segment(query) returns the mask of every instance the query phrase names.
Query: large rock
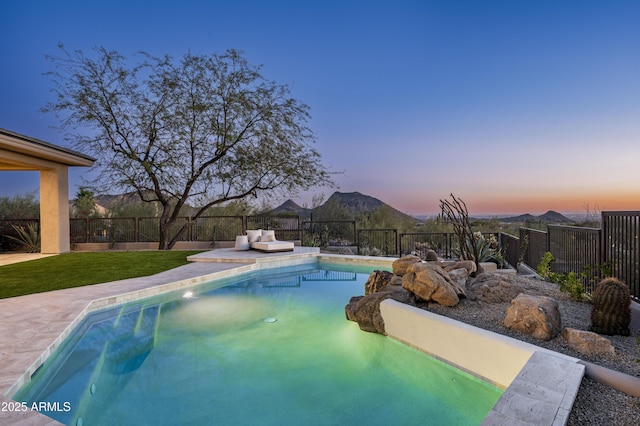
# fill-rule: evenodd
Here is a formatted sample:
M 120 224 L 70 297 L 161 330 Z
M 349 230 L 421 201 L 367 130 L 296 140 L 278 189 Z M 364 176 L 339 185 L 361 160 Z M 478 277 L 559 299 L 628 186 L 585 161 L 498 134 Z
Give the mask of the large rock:
M 549 340 L 555 337 L 560 333 L 561 327 L 561 318 L 558 304 L 556 300 L 545 296 L 534 296 L 526 294 L 520 294 L 511 303 L 503 323 L 505 327 L 510 329 L 528 334 L 535 338 L 542 340 Z
M 507 274 L 489 273 L 482 273 L 474 279 L 467 282 L 467 295 L 469 299 L 481 301 L 487 303 L 508 303 L 515 299 L 519 294 L 524 293 L 538 295 L 542 295 L 539 289 L 538 281 L 530 278 Z
M 581 353 L 589 355 L 604 354 L 615 354 L 615 350 L 610 340 L 603 337 L 596 333 L 587 331 L 579 330 L 571 328 L 565 328 L 562 334 L 563 338 L 567 341 L 568 345 L 575 350 Z
M 356 322 L 356 310 L 357 304 L 360 300 L 364 298 L 366 296 L 353 296 L 345 307 L 345 312 L 346 318 L 347 320 Z
M 415 296 L 401 287 L 397 286 L 385 286 L 380 291 L 364 296 L 360 296 L 352 297 L 349 303 L 345 308 L 346 319 L 357 322 L 361 330 L 374 333 L 385 334 L 384 321 L 380 312 L 380 304 L 383 300 L 390 299 L 396 300 L 403 303 L 415 306 Z
M 472 274 L 478 270 L 474 261 L 466 260 L 459 260 L 461 261 L 449 262 L 442 262 L 441 265 L 445 271 L 449 272 L 450 271 L 463 268 L 467 270 L 469 274 Z
M 428 302 L 433 301 L 445 306 L 456 306 L 459 302 L 459 298 L 466 296 L 464 289 L 451 280 L 446 271 L 432 261 L 428 263 L 416 263 L 412 264 L 408 267 L 406 272 L 402 277 L 402 287 L 414 294 L 420 299 Z
M 439 261 L 439 259 L 436 251 L 432 249 L 428 249 L 430 250 L 427 250 L 424 256 L 425 261 L 429 262 L 434 261 Z
M 394 276 L 391 272 L 379 270 L 374 270 L 370 275 L 364 286 L 364 294 L 367 295 L 377 292 L 383 287 L 390 284 Z
M 408 255 L 394 261 L 392 264 L 392 268 L 393 274 L 402 277 L 406 272 L 408 267 L 415 263 L 419 263 L 422 262 L 421 258 L 417 256 L 413 255 Z
M 460 269 L 455 269 L 447 271 L 448 274 L 451 280 L 455 283 L 461 288 L 466 290 L 466 285 L 468 278 L 469 280 L 470 273 L 467 269 L 463 268 L 458 268 Z

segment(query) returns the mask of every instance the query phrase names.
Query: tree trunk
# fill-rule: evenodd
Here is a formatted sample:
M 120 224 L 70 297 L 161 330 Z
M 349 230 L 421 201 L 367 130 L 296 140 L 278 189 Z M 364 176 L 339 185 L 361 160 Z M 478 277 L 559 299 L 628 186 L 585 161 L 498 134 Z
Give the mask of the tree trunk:
M 159 223 L 159 245 L 158 250 L 170 250 L 169 243 L 169 227 L 167 223 L 161 219 Z
M 163 209 L 162 215 L 159 220 L 159 245 L 158 250 L 169 250 L 173 247 L 169 243 L 169 231 L 174 221 L 171 220 L 170 215 L 170 209 Z

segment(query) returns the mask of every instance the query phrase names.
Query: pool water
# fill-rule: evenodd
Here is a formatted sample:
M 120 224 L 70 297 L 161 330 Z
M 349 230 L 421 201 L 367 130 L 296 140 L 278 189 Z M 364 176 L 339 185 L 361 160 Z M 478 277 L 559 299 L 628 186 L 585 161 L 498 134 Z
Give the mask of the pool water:
M 356 323 L 345 320 L 344 308 L 351 296 L 362 294 L 369 271 L 324 264 L 273 269 L 213 282 L 187 292 L 171 294 L 91 314 L 85 320 L 14 398 L 29 403 L 47 401 L 72 410 L 54 409 L 43 413 L 65 424 L 104 425 L 120 424 L 261 425 L 386 425 L 393 424 L 470 425 L 479 424 L 500 396 L 501 390 L 390 338 L 360 331 Z

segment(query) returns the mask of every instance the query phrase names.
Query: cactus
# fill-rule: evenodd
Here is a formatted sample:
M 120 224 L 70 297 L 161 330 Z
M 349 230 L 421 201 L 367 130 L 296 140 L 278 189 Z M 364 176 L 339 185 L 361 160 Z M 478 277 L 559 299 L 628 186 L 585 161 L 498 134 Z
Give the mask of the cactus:
M 602 280 L 598 283 L 592 297 L 592 301 L 593 305 L 591 317 L 592 325 L 592 331 L 600 334 L 629 336 L 630 332 L 630 291 L 627 285 L 621 281 L 615 278 L 610 277 Z

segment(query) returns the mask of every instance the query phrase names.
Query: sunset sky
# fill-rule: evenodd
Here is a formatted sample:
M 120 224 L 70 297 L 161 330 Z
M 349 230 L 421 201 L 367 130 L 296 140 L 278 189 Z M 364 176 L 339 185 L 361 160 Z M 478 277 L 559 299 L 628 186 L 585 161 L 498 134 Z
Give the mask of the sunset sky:
M 311 122 L 324 163 L 342 174 L 336 178 L 341 192 L 358 191 L 377 198 L 402 211 L 415 214 L 438 212 L 439 200 L 453 193 L 464 200 L 472 214 L 542 213 L 546 211 L 582 212 L 586 205 L 603 210 L 640 210 L 640 0 L 495 1 L 491 0 L 305 1 L 301 0 L 167 1 L 112 0 L 108 2 L 27 0 L 18 1 L 0 0 L 0 127 L 67 147 L 54 116 L 38 112 L 52 97 L 49 78 L 42 74 L 52 69 L 44 55 L 57 53 L 57 43 L 87 52 L 100 45 L 131 57 L 139 51 L 179 58 L 186 53 L 208 54 L 232 48 L 242 50 L 251 64 L 261 65 L 264 77 L 291 86 L 293 96 L 311 106 Z M 0 172 L 0 197 L 38 189 L 38 173 Z M 83 170 L 71 171 L 70 196 L 76 194 Z M 311 202 L 308 195 L 293 199 L 301 204 Z M 318 188 L 328 196 L 334 189 Z

